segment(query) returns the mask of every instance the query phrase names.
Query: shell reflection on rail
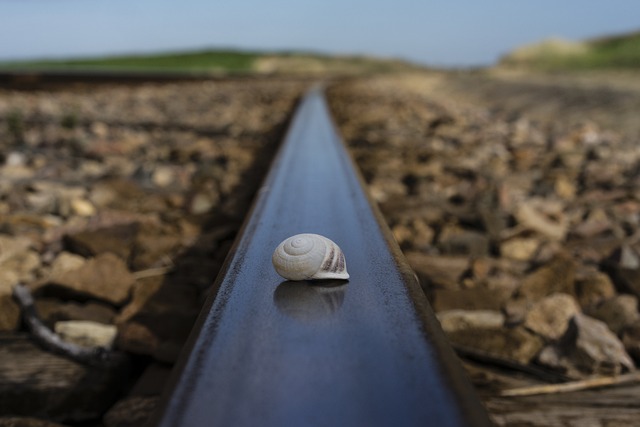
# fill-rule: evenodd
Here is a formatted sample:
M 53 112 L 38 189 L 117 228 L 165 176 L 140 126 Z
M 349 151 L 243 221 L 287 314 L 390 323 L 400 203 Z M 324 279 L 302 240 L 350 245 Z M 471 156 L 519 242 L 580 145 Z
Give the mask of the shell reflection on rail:
M 214 287 L 218 293 L 208 298 L 174 375 L 174 387 L 166 393 L 155 423 L 160 426 L 418 426 L 491 426 L 487 415 L 446 340 L 423 293 L 378 212 L 364 192 L 362 182 L 333 125 L 322 92 L 315 88 L 302 100 L 262 188 Z M 270 262 L 274 247 L 300 230 L 320 234 L 339 244 L 349 264 L 349 281 L 283 281 Z

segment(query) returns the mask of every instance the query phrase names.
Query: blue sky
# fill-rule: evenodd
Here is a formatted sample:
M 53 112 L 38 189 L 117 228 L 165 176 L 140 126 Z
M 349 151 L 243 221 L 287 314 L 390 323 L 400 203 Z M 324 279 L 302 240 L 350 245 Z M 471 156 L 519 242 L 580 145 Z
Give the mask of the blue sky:
M 92 0 L 0 0 L 0 59 L 47 58 L 162 51 L 212 47 L 232 47 L 250 49 L 301 49 L 343 54 L 355 53 L 404 58 L 426 64 L 452 66 L 487 65 L 514 47 L 552 36 L 576 39 L 640 29 L 640 0 L 538 0 L 534 1 L 514 0 L 351 0 L 306 1 L 302 0 Z

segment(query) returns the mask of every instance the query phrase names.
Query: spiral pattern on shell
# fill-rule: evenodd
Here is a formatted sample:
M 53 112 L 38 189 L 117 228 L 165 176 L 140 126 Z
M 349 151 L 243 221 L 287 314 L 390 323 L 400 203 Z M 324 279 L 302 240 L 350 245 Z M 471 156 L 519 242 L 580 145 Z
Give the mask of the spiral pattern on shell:
M 331 240 L 319 235 L 306 233 L 293 236 L 283 241 L 275 250 L 272 257 L 272 262 L 278 274 L 287 279 L 292 280 L 325 279 L 348 279 L 344 255 L 338 246 Z

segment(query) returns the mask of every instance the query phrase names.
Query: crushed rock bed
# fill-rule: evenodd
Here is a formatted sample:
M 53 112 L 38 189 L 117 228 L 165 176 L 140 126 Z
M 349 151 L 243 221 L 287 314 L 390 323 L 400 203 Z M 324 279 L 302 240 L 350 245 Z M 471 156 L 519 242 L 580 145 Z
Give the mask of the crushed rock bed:
M 81 89 L 30 92 L 0 91 L 0 330 L 3 342 L 0 351 L 0 425 L 52 425 L 38 419 L 70 424 L 117 426 L 140 425 L 153 409 L 171 368 L 211 287 L 286 127 L 290 113 L 307 85 L 295 82 L 244 81 L 85 87 Z M 35 308 L 45 324 L 75 343 L 113 345 L 118 354 L 107 366 L 82 365 L 32 345 L 20 320 L 18 307 L 10 294 L 16 281 L 26 284 L 35 298 Z
M 140 425 L 153 409 L 171 368 L 241 223 L 304 84 L 266 81 L 153 84 L 28 92 L 0 91 L 0 332 L 0 377 L 4 402 L 22 402 L 18 410 L 0 405 L 0 426 L 23 421 L 27 425 Z M 366 181 L 454 346 L 465 356 L 465 365 L 497 425 L 551 425 L 559 419 L 576 422 L 624 423 L 640 415 L 629 403 L 636 388 L 513 399 L 499 398 L 499 390 L 552 380 L 559 381 L 625 373 L 640 363 L 640 233 L 640 152 L 634 127 L 615 128 L 615 115 L 597 107 L 599 94 L 606 93 L 606 107 L 617 103 L 609 91 L 595 90 L 588 111 L 563 104 L 562 99 L 577 99 L 553 88 L 540 97 L 539 87 L 506 89 L 494 81 L 478 85 L 479 78 L 429 73 L 355 79 L 334 85 L 327 93 L 336 121 Z M 35 347 L 27 337 L 10 289 L 19 280 L 34 293 L 36 309 L 48 327 L 63 330 L 71 320 L 76 341 L 111 340 L 122 356 L 106 370 L 78 364 Z M 83 377 L 95 378 L 76 405 L 67 404 L 85 384 Z M 18 369 L 13 365 L 19 353 L 27 362 Z M 624 94 L 624 105 L 635 105 L 637 99 Z M 517 109 L 508 106 L 517 93 Z M 542 102 L 553 106 L 546 115 Z
M 579 422 L 594 418 L 594 408 L 578 409 L 560 399 L 564 406 L 552 407 L 553 399 L 524 398 L 507 400 L 499 398 L 499 390 L 539 382 L 536 376 L 517 382 L 518 370 L 503 376 L 505 367 L 544 374 L 558 382 L 631 372 L 640 361 L 638 297 L 640 292 L 640 150 L 634 129 L 601 127 L 600 121 L 585 114 L 576 122 L 576 103 L 564 105 L 562 100 L 574 98 L 561 91 L 540 98 L 538 89 L 487 97 L 485 84 L 474 93 L 468 79 L 437 74 L 396 77 L 377 77 L 334 86 L 330 91 L 331 105 L 340 128 L 376 200 L 430 300 L 453 346 L 474 360 L 490 361 L 494 369 L 466 364 L 497 424 L 508 425 L 529 419 L 530 425 L 548 425 L 561 419 Z M 589 99 L 589 111 L 597 118 L 604 116 L 613 101 L 609 98 L 598 111 L 594 106 L 604 90 L 600 87 L 591 92 L 581 88 L 580 97 Z M 640 413 L 640 410 L 601 413 L 601 422 L 627 422 Z M 515 98 L 519 101 L 517 111 L 496 107 Z M 540 114 L 546 101 L 554 107 L 549 115 Z M 533 409 L 538 402 L 544 402 L 546 416 Z M 602 397 L 614 408 L 625 403 Z M 615 122 L 615 111 L 608 114 L 606 123 Z M 461 81 L 468 92 L 460 94 Z M 572 120 L 563 121 L 563 110 Z M 535 110 L 535 115 L 527 116 L 528 109 Z

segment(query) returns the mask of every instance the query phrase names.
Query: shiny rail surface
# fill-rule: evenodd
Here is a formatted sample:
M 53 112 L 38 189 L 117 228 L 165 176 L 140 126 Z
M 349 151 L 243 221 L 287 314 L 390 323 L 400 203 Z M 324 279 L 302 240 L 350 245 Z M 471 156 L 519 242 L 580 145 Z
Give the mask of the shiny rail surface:
M 487 426 L 492 424 L 443 335 L 423 293 L 380 216 L 363 191 L 362 182 L 333 125 L 321 89 L 313 89 L 300 104 L 285 139 L 241 233 L 216 282 L 217 294 L 207 301 L 179 365 L 171 392 L 167 393 L 154 425 L 163 426 Z M 271 252 L 286 237 L 303 232 L 323 234 L 336 242 L 344 251 L 351 280 L 315 283 L 282 281 L 271 265 Z

